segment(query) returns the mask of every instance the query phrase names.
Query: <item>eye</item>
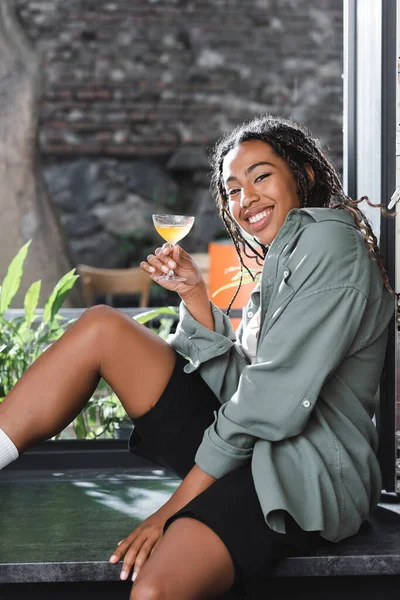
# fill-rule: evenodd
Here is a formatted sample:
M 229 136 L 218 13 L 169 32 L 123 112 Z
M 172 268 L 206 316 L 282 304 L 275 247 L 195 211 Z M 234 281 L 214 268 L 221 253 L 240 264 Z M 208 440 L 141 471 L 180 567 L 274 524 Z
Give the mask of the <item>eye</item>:
M 264 173 L 266 174 L 262 174 L 255 179 L 255 183 L 256 183 L 263 180 L 264 179 L 265 179 L 271 175 L 271 173 Z
M 239 189 L 230 189 L 232 190 L 228 190 L 227 193 L 228 196 L 231 196 L 239 192 Z

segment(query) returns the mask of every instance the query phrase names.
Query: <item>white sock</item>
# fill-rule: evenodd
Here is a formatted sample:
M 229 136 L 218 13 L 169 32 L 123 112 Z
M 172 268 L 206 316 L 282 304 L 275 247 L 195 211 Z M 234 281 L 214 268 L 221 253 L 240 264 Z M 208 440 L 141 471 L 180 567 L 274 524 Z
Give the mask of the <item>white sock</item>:
M 4 431 L 0 428 L 0 470 L 19 457 L 19 453 L 18 450 L 12 441 Z

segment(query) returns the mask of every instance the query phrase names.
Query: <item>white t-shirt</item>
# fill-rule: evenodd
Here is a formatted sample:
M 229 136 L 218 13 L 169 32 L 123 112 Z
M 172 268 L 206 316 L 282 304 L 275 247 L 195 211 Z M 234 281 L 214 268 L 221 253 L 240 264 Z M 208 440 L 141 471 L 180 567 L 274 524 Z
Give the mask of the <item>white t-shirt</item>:
M 257 343 L 260 327 L 260 322 L 261 308 L 259 308 L 243 330 L 242 339 L 242 348 L 245 353 L 250 360 L 252 364 L 255 362 Z

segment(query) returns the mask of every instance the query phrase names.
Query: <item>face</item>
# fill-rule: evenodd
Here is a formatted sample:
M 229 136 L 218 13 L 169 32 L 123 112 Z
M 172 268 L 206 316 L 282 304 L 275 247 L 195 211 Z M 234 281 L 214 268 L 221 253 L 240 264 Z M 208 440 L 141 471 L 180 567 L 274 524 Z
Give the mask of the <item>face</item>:
M 229 208 L 232 216 L 241 228 L 264 245 L 270 244 L 277 234 L 290 210 L 300 206 L 297 191 L 297 183 L 291 170 L 284 159 L 276 155 L 268 144 L 260 140 L 250 140 L 242 143 L 233 149 L 225 156 L 223 164 L 223 179 L 227 195 L 229 199 Z

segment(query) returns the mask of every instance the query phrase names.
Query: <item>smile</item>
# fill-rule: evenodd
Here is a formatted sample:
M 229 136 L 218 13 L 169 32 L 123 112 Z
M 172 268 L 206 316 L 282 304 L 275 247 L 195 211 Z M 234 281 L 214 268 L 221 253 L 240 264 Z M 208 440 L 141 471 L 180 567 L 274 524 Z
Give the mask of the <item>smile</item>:
M 271 213 L 273 209 L 271 208 L 269 208 L 253 216 L 249 217 L 248 221 L 249 219 L 250 224 L 256 223 L 260 221 L 264 218 L 268 217 Z
M 268 223 L 273 211 L 273 207 L 270 207 L 256 214 L 249 217 L 248 221 L 253 231 L 257 232 L 264 228 Z

